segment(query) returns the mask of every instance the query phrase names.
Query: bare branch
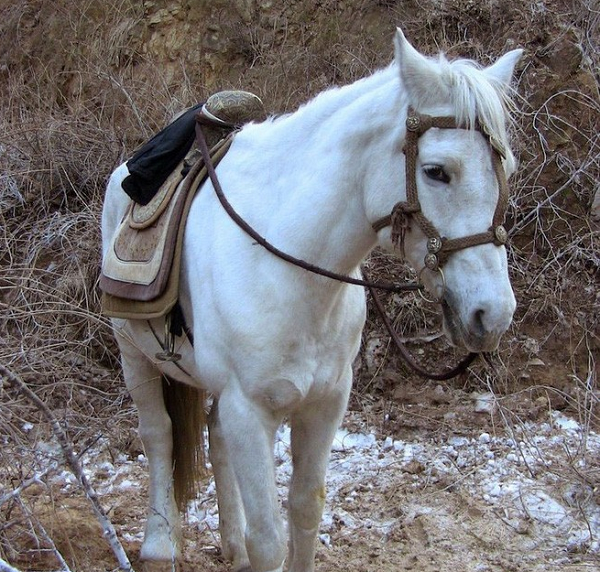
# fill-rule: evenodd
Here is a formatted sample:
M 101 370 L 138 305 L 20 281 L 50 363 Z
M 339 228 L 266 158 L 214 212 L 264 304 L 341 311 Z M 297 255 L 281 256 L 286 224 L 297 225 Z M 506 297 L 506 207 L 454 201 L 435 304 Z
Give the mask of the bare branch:
M 0 559 L 0 572 L 22 572 L 16 568 L 15 568 L 9 564 L 1 558 Z
M 35 484 L 41 484 L 43 478 L 47 476 L 51 472 L 56 470 L 57 466 L 54 462 L 47 469 L 40 473 L 35 475 L 31 478 L 22 483 L 21 485 L 12 491 L 0 497 L 0 506 L 1 506 L 13 498 L 17 497 L 25 490 L 31 486 Z
M 53 432 L 61 447 L 70 468 L 83 488 L 89 500 L 106 537 L 119 563 L 121 570 L 128 572 L 135 572 L 118 538 L 111 521 L 99 502 L 97 494 L 85 475 L 65 432 L 45 403 L 15 374 L 0 363 L 0 374 L 18 391 L 30 400 L 44 415 L 51 425 Z
M 53 540 L 48 533 L 43 525 L 34 515 L 25 504 L 19 495 L 17 496 L 20 507 L 27 516 L 33 527 L 37 529 L 40 533 L 45 542 L 49 545 L 62 568 L 60 569 L 64 572 L 71 572 L 71 569 L 67 563 Z

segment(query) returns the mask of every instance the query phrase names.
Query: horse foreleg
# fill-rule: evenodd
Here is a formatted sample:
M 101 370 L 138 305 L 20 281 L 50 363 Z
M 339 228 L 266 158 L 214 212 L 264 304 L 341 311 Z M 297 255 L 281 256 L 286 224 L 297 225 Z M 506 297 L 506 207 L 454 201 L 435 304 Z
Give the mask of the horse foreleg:
M 280 416 L 249 398 L 241 390 L 229 387 L 220 395 L 218 410 L 218 422 L 222 437 L 227 444 L 227 453 L 237 481 L 243 504 L 246 521 L 245 544 L 252 572 L 281 572 L 286 552 L 286 542 L 283 522 L 279 506 L 275 478 L 273 446 L 275 432 L 281 420 Z
M 135 348 L 128 343 L 120 340 L 125 381 L 139 413 L 139 435 L 143 443 L 149 466 L 149 511 L 140 556 L 142 560 L 158 564 L 162 562 L 167 563 L 166 569 L 171 570 L 181 554 L 181 529 L 180 516 L 175 501 L 173 483 L 172 449 L 173 445 L 171 421 L 165 406 L 160 372 Z
M 233 467 L 230 461 L 226 444 L 218 417 L 218 401 L 215 397 L 208 420 L 209 434 L 209 454 L 215 480 L 219 510 L 219 527 L 223 557 L 232 562 L 233 572 L 240 572 L 245 569 L 250 570 L 244 535 L 246 524 L 240 493 Z
M 330 454 L 331 444 L 344 414 L 351 386 L 351 372 L 336 386 L 335 393 L 319 400 L 294 413 L 290 420 L 293 469 L 289 495 L 290 563 L 289 572 L 313 572 L 314 562 L 316 547 L 316 538 L 325 502 L 325 476 Z

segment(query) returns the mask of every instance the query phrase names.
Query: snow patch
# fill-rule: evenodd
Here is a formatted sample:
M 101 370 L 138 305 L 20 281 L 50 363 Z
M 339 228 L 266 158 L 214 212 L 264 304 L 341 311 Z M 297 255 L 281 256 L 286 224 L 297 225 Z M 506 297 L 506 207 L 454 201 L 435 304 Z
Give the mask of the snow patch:
M 546 466 L 557 460 L 565 463 L 565 451 L 584 451 L 573 464 L 579 468 L 600 455 L 600 436 L 590 431 L 584 431 L 578 422 L 559 413 L 553 413 L 550 423 L 528 424 L 515 428 L 512 435 L 482 433 L 476 437 L 453 436 L 442 442 L 416 438 L 409 443 L 389 436 L 381 438 L 368 431 L 361 433 L 340 429 L 335 435 L 327 476 L 327 498 L 318 540 L 326 547 L 334 545 L 342 530 L 341 538 L 361 529 L 381 535 L 382 539 L 412 519 L 421 515 L 439 519 L 432 487 L 439 483 L 438 490 L 451 491 L 496 514 L 534 548 L 541 546 L 557 555 L 576 552 L 599 553 L 600 508 L 590 487 L 576 483 L 570 486 Z M 100 461 L 98 451 L 90 450 L 83 456 L 85 471 L 100 494 L 131 491 L 141 488 L 137 476 L 147 473 L 147 460 L 143 454 L 132 460 L 123 454 L 110 461 Z M 201 496 L 189 505 L 188 522 L 213 534 L 217 534 L 219 519 L 214 481 L 211 477 Z M 286 509 L 288 487 L 292 472 L 290 427 L 284 424 L 277 432 L 274 447 L 276 475 L 282 509 Z M 408 491 L 428 491 L 412 509 L 399 505 L 397 518 L 390 518 L 390 506 L 367 516 L 359 516 L 362 499 L 375 499 L 371 506 L 377 506 L 383 491 L 403 488 Z M 66 471 L 55 476 L 54 480 L 65 491 L 76 486 L 74 475 Z M 53 443 L 42 446 L 45 454 L 56 451 Z M 140 532 L 130 539 L 140 539 Z

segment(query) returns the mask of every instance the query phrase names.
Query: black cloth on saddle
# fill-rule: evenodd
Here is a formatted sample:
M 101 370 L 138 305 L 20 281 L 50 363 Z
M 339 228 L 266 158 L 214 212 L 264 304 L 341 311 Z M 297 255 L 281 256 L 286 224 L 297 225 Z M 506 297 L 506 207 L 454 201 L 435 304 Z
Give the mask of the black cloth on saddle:
M 130 174 L 122 182 L 122 187 L 132 200 L 142 205 L 146 205 L 153 197 L 170 174 L 189 151 L 195 139 L 195 115 L 202 108 L 202 103 L 191 108 L 141 146 L 126 163 Z

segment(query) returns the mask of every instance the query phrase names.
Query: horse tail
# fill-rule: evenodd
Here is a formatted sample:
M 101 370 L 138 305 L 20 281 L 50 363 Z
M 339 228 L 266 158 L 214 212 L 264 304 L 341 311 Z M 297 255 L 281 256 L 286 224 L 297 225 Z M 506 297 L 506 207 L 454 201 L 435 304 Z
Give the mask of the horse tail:
M 173 478 L 175 499 L 179 510 L 185 511 L 188 502 L 196 498 L 198 490 L 198 482 L 205 473 L 205 436 L 206 419 L 205 408 L 206 392 L 202 390 L 181 383 L 167 376 L 163 376 L 163 394 L 166 408 L 172 423 L 173 447 Z

